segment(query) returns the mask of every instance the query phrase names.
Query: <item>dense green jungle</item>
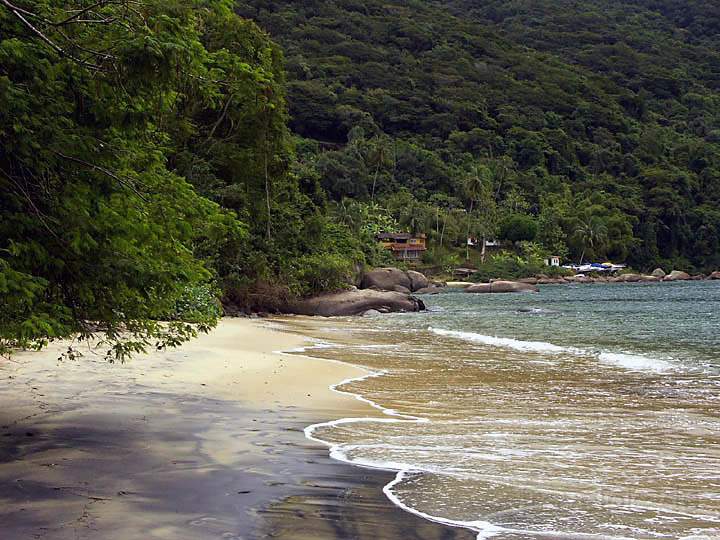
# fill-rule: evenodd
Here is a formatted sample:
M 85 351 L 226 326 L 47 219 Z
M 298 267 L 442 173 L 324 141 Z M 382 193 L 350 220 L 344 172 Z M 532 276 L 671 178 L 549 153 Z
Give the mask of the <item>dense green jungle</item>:
M 245 312 L 277 309 L 287 299 L 344 287 L 363 268 L 391 262 L 374 237 L 383 230 L 426 233 L 430 245 L 422 263 L 430 268 L 515 264 L 534 269 L 547 254 L 569 260 L 613 260 L 643 271 L 658 267 L 703 272 L 720 268 L 720 4 L 699 0 L 446 0 L 231 1 L 227 0 L 0 0 L 0 353 L 20 347 L 41 347 L 49 340 L 76 334 L 104 336 L 110 357 L 120 359 L 145 348 L 173 346 L 212 326 L 225 308 Z M 467 246 L 467 238 L 501 241 L 506 251 L 489 255 Z

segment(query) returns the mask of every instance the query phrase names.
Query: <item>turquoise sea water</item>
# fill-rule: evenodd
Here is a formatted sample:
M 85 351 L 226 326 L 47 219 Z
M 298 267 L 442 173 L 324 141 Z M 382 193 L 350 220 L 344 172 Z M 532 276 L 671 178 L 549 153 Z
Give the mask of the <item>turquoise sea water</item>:
M 324 322 L 324 336 L 338 345 L 318 349 L 313 355 L 347 360 L 367 367 L 373 375 L 346 383 L 337 388 L 369 400 L 386 413 L 382 419 L 340 419 L 311 428 L 308 435 L 330 445 L 333 457 L 359 465 L 398 471 L 395 481 L 385 489 L 392 502 L 428 518 L 477 530 L 479 538 L 513 539 L 562 538 L 720 539 L 720 282 L 546 286 L 536 295 L 476 295 L 459 292 L 426 297 L 427 313 Z

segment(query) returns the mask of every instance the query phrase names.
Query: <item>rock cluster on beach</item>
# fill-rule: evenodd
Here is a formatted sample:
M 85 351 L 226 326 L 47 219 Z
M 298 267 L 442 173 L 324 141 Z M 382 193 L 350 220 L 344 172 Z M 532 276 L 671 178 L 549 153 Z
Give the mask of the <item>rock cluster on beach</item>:
M 490 283 L 480 283 L 472 285 L 466 288 L 464 292 L 471 293 L 519 293 L 517 292 L 528 293 L 539 292 L 539 289 L 534 284 L 518 282 L 498 280 Z
M 426 276 L 419 272 L 410 270 L 406 271 L 391 267 L 379 268 L 364 273 L 360 281 L 359 289 L 371 289 L 381 291 L 391 291 L 409 293 L 419 291 L 430 287 L 430 282 Z
M 463 290 L 467 293 L 534 293 L 539 291 L 537 285 L 556 284 L 627 283 L 691 281 L 703 279 L 720 280 L 720 271 L 714 272 L 708 276 L 700 275 L 692 276 L 684 271 L 673 271 L 668 274 L 658 268 L 648 275 L 644 274 L 629 273 L 616 276 L 592 276 L 580 275 L 552 278 L 544 275 L 516 280 L 492 280 L 487 283 L 457 282 L 439 283 L 430 280 L 420 272 L 388 267 L 370 270 L 361 277 L 358 288 L 342 291 L 322 294 L 314 297 L 290 301 L 283 311 L 287 313 L 316 316 L 341 316 L 370 315 L 394 312 L 414 312 L 426 309 L 423 301 L 413 295 L 437 294 L 449 290 Z
M 407 293 L 394 291 L 379 291 L 370 289 L 362 290 L 355 289 L 323 294 L 305 299 L 300 299 L 289 303 L 287 312 L 293 314 L 328 317 L 335 316 L 349 316 L 362 315 L 368 312 L 384 313 L 397 312 L 417 312 L 425 309 L 424 303 L 419 299 Z

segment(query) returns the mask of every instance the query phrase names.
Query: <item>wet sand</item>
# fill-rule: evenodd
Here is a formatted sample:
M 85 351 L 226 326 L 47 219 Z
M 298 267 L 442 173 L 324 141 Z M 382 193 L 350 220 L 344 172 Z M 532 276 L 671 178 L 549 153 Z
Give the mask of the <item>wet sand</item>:
M 354 414 L 373 415 L 379 412 L 358 401 L 329 391 L 328 385 L 363 373 L 355 367 L 310 358 L 272 353 L 308 344 L 303 337 L 269 328 L 262 321 L 224 320 L 214 332 L 176 350 L 145 355 L 122 365 L 113 365 L 90 353 L 75 361 L 57 362 L 62 343 L 40 353 L 24 353 L 0 362 L 0 525 L 3 540 L 33 539 L 245 539 L 273 537 L 291 539 L 371 538 L 390 539 L 472 539 L 470 532 L 436 525 L 394 507 L 380 491 L 392 477 L 389 473 L 364 470 L 330 460 L 325 449 L 305 439 L 302 428 L 312 423 Z

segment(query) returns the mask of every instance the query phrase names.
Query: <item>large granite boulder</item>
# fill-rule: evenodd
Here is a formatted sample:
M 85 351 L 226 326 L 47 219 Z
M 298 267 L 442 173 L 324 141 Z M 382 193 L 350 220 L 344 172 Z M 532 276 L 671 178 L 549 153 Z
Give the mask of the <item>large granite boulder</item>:
M 428 278 L 421 273 L 416 271 L 404 271 L 397 268 L 390 267 L 386 268 L 380 268 L 368 271 L 362 277 L 360 285 L 360 289 L 373 289 L 383 291 L 410 292 L 425 288 L 430 284 Z
M 398 292 L 378 291 L 370 289 L 364 290 L 352 290 L 328 293 L 305 299 L 301 299 L 289 302 L 284 311 L 288 313 L 303 315 L 331 317 L 332 316 L 350 316 L 361 315 L 369 311 L 375 311 L 380 313 L 401 312 L 417 312 L 425 309 L 424 302 L 408 294 Z
M 720 271 L 713 271 L 708 277 L 708 279 L 713 280 L 720 280 Z
M 642 276 L 638 274 L 629 273 L 627 274 L 623 274 L 617 277 L 619 282 L 627 283 L 631 283 L 638 282 L 642 281 Z
M 673 271 L 665 277 L 663 281 L 685 281 L 690 280 L 691 276 L 687 273 L 682 271 Z
M 361 280 L 360 289 L 374 289 L 384 291 L 392 291 L 394 287 L 399 285 L 404 287 L 409 290 L 411 289 L 411 282 L 406 272 L 396 268 L 389 267 L 387 268 L 378 268 L 364 273 Z
M 515 293 L 520 292 L 524 293 L 539 292 L 539 289 L 534 285 L 525 283 L 506 281 L 495 281 L 491 283 L 483 283 L 475 284 L 466 288 L 464 292 L 471 293 Z
M 666 277 L 666 273 L 660 268 L 656 268 L 651 274 L 652 276 L 657 277 L 662 279 L 662 278 Z
M 555 278 L 543 277 L 545 278 L 540 278 L 537 280 L 537 284 L 547 285 L 548 284 L 563 284 L 566 282 L 561 278 Z
M 423 274 L 416 271 L 410 270 L 406 272 L 406 273 L 411 283 L 410 291 L 417 291 L 424 288 L 428 287 L 430 284 L 428 278 Z

